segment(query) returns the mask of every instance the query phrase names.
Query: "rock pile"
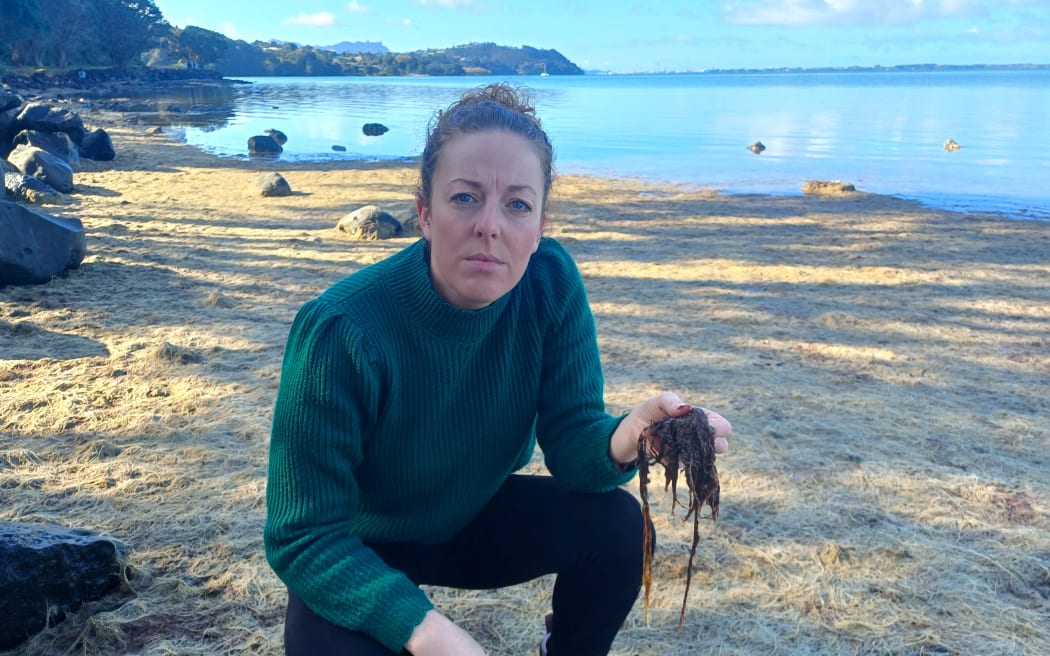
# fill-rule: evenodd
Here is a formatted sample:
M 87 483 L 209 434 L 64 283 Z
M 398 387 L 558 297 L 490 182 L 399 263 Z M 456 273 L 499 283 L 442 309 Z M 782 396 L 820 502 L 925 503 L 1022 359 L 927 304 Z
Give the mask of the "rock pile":
M 112 161 L 116 155 L 112 140 L 103 128 L 88 130 L 78 113 L 60 103 L 40 100 L 30 101 L 5 85 L 0 90 L 0 170 L 4 190 L 0 197 L 0 286 L 45 283 L 68 269 L 78 267 L 86 252 L 86 243 L 81 222 L 74 218 L 60 218 L 22 205 L 41 205 L 61 202 L 64 194 L 73 193 L 75 171 L 82 159 Z

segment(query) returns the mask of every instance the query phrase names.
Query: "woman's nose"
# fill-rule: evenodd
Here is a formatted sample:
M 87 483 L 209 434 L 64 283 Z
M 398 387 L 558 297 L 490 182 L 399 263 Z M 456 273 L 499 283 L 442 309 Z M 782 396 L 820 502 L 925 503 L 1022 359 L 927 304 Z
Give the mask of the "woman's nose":
M 496 238 L 499 234 L 499 208 L 493 203 L 486 203 L 479 212 L 475 226 L 475 231 L 477 236 L 487 238 Z

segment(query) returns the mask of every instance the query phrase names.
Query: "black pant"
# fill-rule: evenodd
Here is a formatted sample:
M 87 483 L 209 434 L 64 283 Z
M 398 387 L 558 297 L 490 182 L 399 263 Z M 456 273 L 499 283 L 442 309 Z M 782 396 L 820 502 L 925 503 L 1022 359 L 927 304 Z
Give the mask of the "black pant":
M 622 488 L 600 494 L 573 492 L 559 485 L 551 476 L 511 476 L 491 501 L 468 526 L 447 542 L 433 545 L 410 543 L 369 544 L 388 565 L 405 573 L 414 583 L 466 589 L 491 589 L 517 584 L 551 573 L 557 574 L 552 601 L 554 622 L 548 648 L 549 655 L 597 656 L 607 654 L 612 642 L 638 595 L 641 583 L 643 539 L 641 510 L 637 500 Z M 285 632 L 287 656 L 323 656 L 329 654 L 360 656 L 389 656 L 393 653 L 367 635 L 339 627 L 317 616 L 290 590 Z

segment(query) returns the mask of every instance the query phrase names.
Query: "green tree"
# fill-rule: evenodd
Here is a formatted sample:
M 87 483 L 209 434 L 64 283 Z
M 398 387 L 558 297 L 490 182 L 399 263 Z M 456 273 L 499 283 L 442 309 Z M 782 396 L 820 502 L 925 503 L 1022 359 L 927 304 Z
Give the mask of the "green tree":
M 174 29 L 169 40 L 169 50 L 199 68 L 203 68 L 214 64 L 230 50 L 231 41 L 220 33 L 193 26 L 188 26 L 183 29 Z
M 38 0 L 41 9 L 46 21 L 41 34 L 47 63 L 63 68 L 69 67 L 71 62 L 83 65 L 96 64 L 101 52 L 100 48 L 92 47 L 94 39 L 86 38 L 91 33 L 94 23 L 93 14 L 96 3 L 91 0 Z
M 139 56 L 153 44 L 169 34 L 171 29 L 152 0 L 96 0 L 98 4 L 96 16 L 96 33 L 113 65 L 120 67 L 126 67 L 136 61 Z
M 35 63 L 42 55 L 37 44 L 44 21 L 38 0 L 0 0 L 0 60 L 16 65 L 25 65 Z

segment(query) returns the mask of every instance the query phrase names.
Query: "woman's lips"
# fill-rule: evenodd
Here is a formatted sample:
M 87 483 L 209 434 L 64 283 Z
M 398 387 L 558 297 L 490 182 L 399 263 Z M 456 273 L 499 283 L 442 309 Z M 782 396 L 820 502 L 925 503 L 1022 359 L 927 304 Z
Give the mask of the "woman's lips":
M 473 254 L 464 259 L 468 265 L 472 270 L 483 272 L 492 272 L 501 269 L 504 265 L 503 261 L 488 254 Z

